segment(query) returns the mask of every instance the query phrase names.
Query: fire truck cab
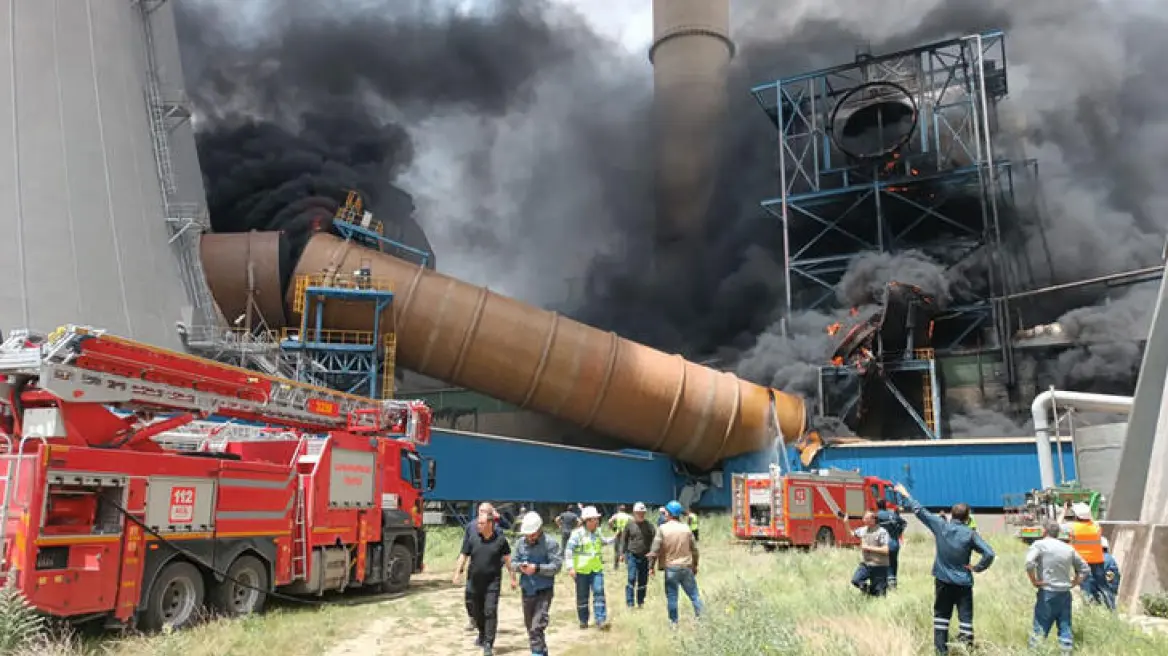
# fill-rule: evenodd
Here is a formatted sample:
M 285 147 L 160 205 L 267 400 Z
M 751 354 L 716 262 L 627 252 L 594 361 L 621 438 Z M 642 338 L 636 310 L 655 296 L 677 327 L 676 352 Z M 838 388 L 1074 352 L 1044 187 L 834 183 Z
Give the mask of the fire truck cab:
M 415 446 L 429 440 L 429 411 L 421 402 L 378 401 L 280 379 L 71 325 L 45 338 L 32 339 L 17 330 L 0 346 L 0 577 L 16 586 L 37 610 L 61 618 L 147 628 L 181 627 L 196 621 L 203 607 L 226 616 L 259 612 L 270 593 L 312 595 L 361 587 L 400 592 L 423 566 L 425 540 L 422 523 L 424 483 L 434 486 L 436 466 L 418 455 Z
M 754 474 L 736 474 L 732 476 L 732 518 L 734 535 L 739 540 L 761 544 L 770 551 L 778 547 L 802 547 L 844 545 L 852 546 L 860 544 L 853 532 L 861 526 L 864 513 L 870 510 L 875 511 L 877 501 L 884 499 L 892 509 L 898 507 L 899 498 L 892 483 L 878 478 L 840 470 L 819 470 L 783 474 L 777 466 L 772 466 L 768 473 Z

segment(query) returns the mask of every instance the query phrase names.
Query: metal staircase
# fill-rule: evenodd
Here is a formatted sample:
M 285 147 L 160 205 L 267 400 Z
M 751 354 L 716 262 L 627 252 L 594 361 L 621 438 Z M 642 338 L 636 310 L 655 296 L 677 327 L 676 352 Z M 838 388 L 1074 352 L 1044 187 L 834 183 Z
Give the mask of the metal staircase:
M 170 243 L 178 260 L 181 279 L 194 309 L 193 323 L 205 325 L 225 325 L 211 294 L 200 262 L 199 247 L 201 233 L 209 227 L 209 219 L 200 204 L 179 202 L 170 142 L 170 132 L 190 119 L 191 112 L 186 98 L 169 99 L 164 96 L 159 71 L 151 14 L 164 4 L 167 0 L 129 0 L 139 11 L 143 36 L 145 71 L 145 99 L 157 172 L 161 187 L 164 218 L 171 232 Z

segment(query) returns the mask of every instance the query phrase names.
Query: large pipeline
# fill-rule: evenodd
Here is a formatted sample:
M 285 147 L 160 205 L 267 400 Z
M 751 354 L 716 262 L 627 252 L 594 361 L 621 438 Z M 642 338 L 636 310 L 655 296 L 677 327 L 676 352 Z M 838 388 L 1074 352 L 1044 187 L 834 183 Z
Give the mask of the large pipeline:
M 605 434 L 640 448 L 662 452 L 704 468 L 724 458 L 770 447 L 775 434 L 768 389 L 622 338 L 411 263 L 322 233 L 310 239 L 295 269 L 295 276 L 354 271 L 364 265 L 371 266 L 373 278 L 388 281 L 396 295 L 394 305 L 398 366 Z M 804 431 L 806 417 L 802 398 L 775 391 L 775 407 L 780 430 L 788 441 L 799 437 Z M 330 329 L 371 331 L 373 315 L 366 307 L 333 305 L 326 307 L 324 321 Z M 222 247 L 206 251 L 207 267 L 246 273 L 248 265 L 226 261 L 249 251 Z M 236 298 L 247 279 L 241 276 L 232 283 L 220 276 L 212 287 L 216 297 Z M 251 256 L 272 262 L 273 255 L 258 254 L 256 241 L 249 244 Z

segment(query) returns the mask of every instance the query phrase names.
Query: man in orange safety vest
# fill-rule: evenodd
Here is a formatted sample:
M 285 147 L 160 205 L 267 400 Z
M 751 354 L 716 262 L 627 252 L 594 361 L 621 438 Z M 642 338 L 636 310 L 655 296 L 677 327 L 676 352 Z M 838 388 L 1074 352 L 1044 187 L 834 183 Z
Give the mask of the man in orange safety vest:
M 1091 575 L 1081 583 L 1081 587 L 1086 595 L 1092 600 L 1103 604 L 1111 610 L 1115 610 L 1115 599 L 1107 583 L 1102 531 L 1099 525 L 1094 522 L 1089 504 L 1079 502 L 1072 505 L 1071 510 L 1072 521 L 1064 529 L 1070 544 L 1089 566 Z

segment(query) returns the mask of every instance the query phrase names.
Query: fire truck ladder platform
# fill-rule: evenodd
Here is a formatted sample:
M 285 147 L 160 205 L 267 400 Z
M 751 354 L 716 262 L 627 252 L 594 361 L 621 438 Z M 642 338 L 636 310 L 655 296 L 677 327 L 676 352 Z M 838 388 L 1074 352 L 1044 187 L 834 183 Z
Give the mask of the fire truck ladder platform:
M 67 325 L 44 337 L 22 330 L 12 331 L 0 347 L 0 376 L 24 376 L 38 379 L 39 388 L 68 401 L 182 410 L 205 418 L 215 414 L 226 418 L 275 423 L 308 431 L 324 432 L 348 428 L 353 417 L 376 418 L 383 426 L 408 407 L 407 401 L 375 400 L 293 381 L 155 347 L 83 326 Z

